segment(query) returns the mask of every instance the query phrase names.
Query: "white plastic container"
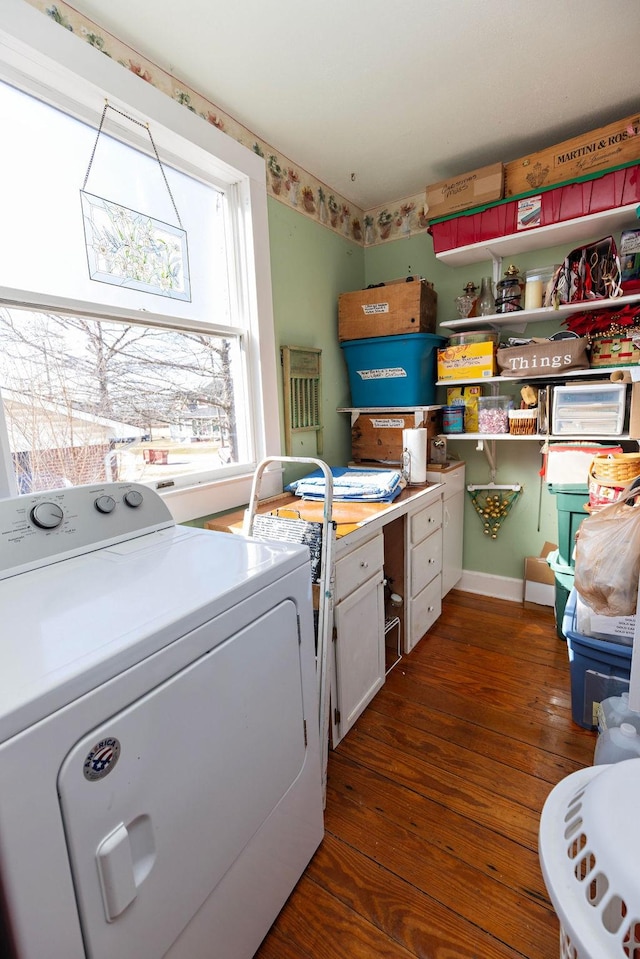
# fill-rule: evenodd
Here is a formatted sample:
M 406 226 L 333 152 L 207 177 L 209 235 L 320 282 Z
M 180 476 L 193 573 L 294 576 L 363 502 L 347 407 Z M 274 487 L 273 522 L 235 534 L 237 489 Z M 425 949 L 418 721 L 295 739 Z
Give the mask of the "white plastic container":
M 640 713 L 630 709 L 629 704 L 629 692 L 624 692 L 619 696 L 609 697 L 597 705 L 597 727 L 600 735 L 608 729 L 619 727 L 624 723 L 632 725 L 640 735 Z
M 626 383 L 592 383 L 553 387 L 552 432 L 557 435 L 569 434 L 582 435 L 597 434 L 620 435 L 623 430 L 625 407 Z
M 597 738 L 594 756 L 594 765 L 614 764 L 621 761 L 640 757 L 640 736 L 634 726 L 629 723 L 623 723 L 618 727 L 614 727 L 606 730 Z

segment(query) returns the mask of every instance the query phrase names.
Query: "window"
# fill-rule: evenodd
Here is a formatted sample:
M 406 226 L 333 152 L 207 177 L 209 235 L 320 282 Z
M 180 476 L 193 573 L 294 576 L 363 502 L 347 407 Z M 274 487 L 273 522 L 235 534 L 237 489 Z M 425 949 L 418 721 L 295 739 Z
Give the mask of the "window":
M 3 495 L 115 479 L 145 482 L 161 491 L 179 522 L 247 502 L 251 477 L 257 459 L 280 449 L 266 223 L 266 196 L 262 160 L 114 64 L 105 64 L 116 102 L 97 141 L 95 137 L 105 96 L 56 62 L 54 70 L 46 54 L 23 61 L 18 75 L 9 39 L 0 32 L 0 104 L 5 138 L 14 148 L 0 154 L 3 227 L 0 253 L 0 479 Z M 160 241 L 152 248 L 166 250 L 165 236 L 185 227 L 188 284 L 173 283 L 177 274 L 154 268 L 133 284 L 97 269 L 89 239 L 124 246 L 127 256 L 139 253 L 103 201 L 140 213 L 161 227 Z M 32 10 L 42 21 L 43 46 L 49 54 L 58 39 L 78 53 L 80 42 Z M 85 190 L 101 219 L 87 231 L 87 200 L 78 193 L 86 175 Z M 146 132 L 141 120 L 148 120 L 153 142 Z

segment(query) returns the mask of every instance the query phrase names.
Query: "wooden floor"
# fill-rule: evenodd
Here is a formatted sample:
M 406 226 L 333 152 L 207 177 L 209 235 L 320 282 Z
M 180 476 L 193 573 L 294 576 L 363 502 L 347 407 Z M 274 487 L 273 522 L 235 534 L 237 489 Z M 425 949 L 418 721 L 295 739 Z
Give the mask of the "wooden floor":
M 569 669 L 565 644 L 556 637 L 552 610 L 525 611 L 520 605 L 455 591 L 446 598 L 442 616 L 426 638 L 390 672 L 384 687 L 329 759 L 325 839 L 256 955 L 256 959 L 516 959 L 557 959 L 559 924 L 548 899 L 539 867 L 537 840 L 540 811 L 551 788 L 567 774 L 592 763 L 595 735 L 571 722 Z

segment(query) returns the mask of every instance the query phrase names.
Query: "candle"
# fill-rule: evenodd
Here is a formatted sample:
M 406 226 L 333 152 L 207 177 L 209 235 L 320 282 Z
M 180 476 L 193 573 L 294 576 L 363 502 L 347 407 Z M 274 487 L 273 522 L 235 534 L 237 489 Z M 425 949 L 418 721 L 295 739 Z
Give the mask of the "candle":
M 524 310 L 530 310 L 542 308 L 543 286 L 542 279 L 527 279 L 525 287 L 525 297 Z

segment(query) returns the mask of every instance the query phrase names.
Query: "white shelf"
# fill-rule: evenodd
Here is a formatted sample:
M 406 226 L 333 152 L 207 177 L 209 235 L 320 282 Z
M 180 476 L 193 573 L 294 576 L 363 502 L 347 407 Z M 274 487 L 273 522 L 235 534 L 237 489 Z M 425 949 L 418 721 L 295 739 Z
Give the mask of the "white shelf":
M 502 314 L 496 314 L 485 316 L 453 320 L 440 323 L 441 327 L 452 330 L 471 331 L 475 329 L 496 328 L 521 328 L 529 323 L 537 323 L 558 320 L 576 313 L 613 308 L 618 309 L 628 304 L 640 302 L 640 293 L 609 299 L 591 300 L 559 305 L 557 309 L 550 307 L 532 310 L 524 310 Z
M 530 440 L 561 442 L 588 441 L 595 440 L 599 441 L 603 440 L 613 442 L 630 441 L 631 437 L 627 434 L 616 435 L 608 434 L 595 434 L 591 432 L 587 434 L 563 434 L 559 435 L 553 434 L 531 434 L 527 435 L 506 433 L 493 434 L 481 433 L 453 433 L 445 434 L 448 441 L 467 440 L 477 441 L 481 440 L 486 441 L 504 440 L 515 441 L 532 441 Z
M 594 239 L 637 225 L 637 211 L 640 204 L 636 203 L 546 226 L 538 227 L 483 242 L 460 247 L 437 254 L 435 258 L 451 266 L 464 266 L 484 262 L 493 258 L 510 257 L 564 243 L 569 244 L 583 243 L 589 240 L 592 233 Z
M 637 373 L 639 367 L 619 366 L 593 368 L 582 370 L 569 370 L 545 373 L 544 375 L 534 376 L 524 374 L 517 377 L 496 375 L 491 377 L 442 380 L 437 380 L 435 386 L 450 387 L 469 385 L 504 384 L 525 382 L 535 385 L 536 382 L 545 383 L 552 381 L 581 378 L 582 377 L 598 377 L 606 380 L 610 378 L 610 374 L 614 371 Z

